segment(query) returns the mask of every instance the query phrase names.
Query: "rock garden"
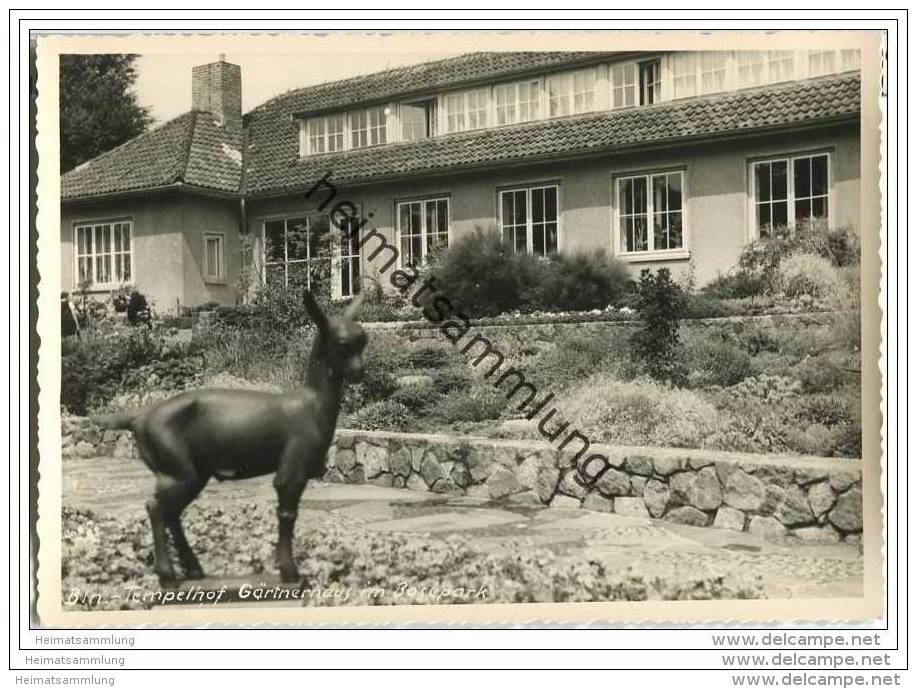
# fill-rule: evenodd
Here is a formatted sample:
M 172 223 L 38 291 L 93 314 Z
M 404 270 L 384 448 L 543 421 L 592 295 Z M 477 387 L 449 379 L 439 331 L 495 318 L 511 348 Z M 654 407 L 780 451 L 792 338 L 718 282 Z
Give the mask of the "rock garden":
M 647 273 L 635 282 L 619 264 L 599 254 L 538 260 L 510 255 L 484 233 L 454 246 L 427 269 L 460 298 L 476 330 L 499 350 L 503 366 L 518 369 L 557 409 L 549 427 L 575 426 L 609 462 L 606 472 L 592 485 L 577 480 L 576 457 L 545 441 L 545 431 L 487 375 L 495 358 L 459 350 L 408 301 L 379 293 L 370 294 L 366 379 L 347 390 L 324 482 L 333 485 L 370 485 L 501 505 L 501 509 L 568 509 L 735 533 L 782 542 L 859 548 L 862 526 L 858 249 L 853 234 L 823 228 L 751 244 L 737 267 L 702 289 L 695 289 L 689 274 Z M 129 436 L 92 427 L 83 418 L 92 413 L 142 406 L 185 389 L 204 386 L 291 390 L 300 384 L 311 342 L 310 324 L 294 295 L 265 287 L 251 305 L 203 309 L 186 317 L 195 323 L 192 335 L 159 325 L 136 328 L 96 315 L 81 339 L 64 342 L 62 366 L 63 453 L 67 464 L 107 457 L 139 465 Z M 315 553 L 315 581 L 371 580 L 374 565 L 421 583 L 455 575 L 516 582 L 502 600 L 603 600 L 764 595 L 748 582 L 674 582 L 613 576 L 590 560 L 575 575 L 551 553 L 519 549 L 483 556 L 472 534 L 445 541 L 434 536 L 370 535 L 326 512 L 322 530 L 300 532 L 298 551 Z M 148 549 L 145 519 L 137 512 L 124 525 L 105 516 L 104 507 L 76 508 L 64 495 L 66 529 L 80 537 L 65 547 L 65 580 L 105 584 L 145 575 Z M 257 572 L 270 568 L 267 550 L 230 552 L 217 541 L 230 522 L 271 537 L 275 522 L 269 500 L 221 512 L 203 509 L 196 533 L 228 574 L 240 562 Z M 82 557 L 98 564 L 115 548 L 119 565 L 96 571 Z M 417 553 L 400 564 L 394 552 Z M 474 260 L 496 269 L 484 273 Z

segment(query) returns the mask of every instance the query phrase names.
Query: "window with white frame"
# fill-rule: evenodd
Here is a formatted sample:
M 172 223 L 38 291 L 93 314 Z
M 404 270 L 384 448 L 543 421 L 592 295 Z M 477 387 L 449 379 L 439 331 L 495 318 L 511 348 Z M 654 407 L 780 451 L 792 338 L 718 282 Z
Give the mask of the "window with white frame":
M 670 65 L 672 77 L 672 96 L 676 99 L 694 96 L 698 93 L 697 77 L 698 61 L 698 53 L 687 52 L 673 54 L 670 58 Z
M 727 61 L 728 53 L 723 51 L 705 51 L 700 53 L 699 63 L 700 75 L 700 94 L 706 94 L 722 92 L 726 89 L 727 67 Z
M 595 90 L 596 72 L 594 68 L 573 73 L 573 83 L 572 112 L 575 114 L 590 112 L 595 109 Z
M 501 84 L 494 86 L 493 94 L 495 106 L 496 125 L 500 126 L 530 121 L 536 119 L 539 115 L 540 83 L 538 79 L 506 84 Z
M 74 228 L 77 285 L 84 285 L 90 287 L 111 287 L 132 282 L 132 222 L 127 220 L 99 221 L 75 224 Z
M 791 229 L 798 223 L 827 218 L 829 210 L 830 172 L 828 153 L 782 158 L 752 162 L 751 175 L 753 199 L 753 222 L 756 235 L 760 237 L 773 237 Z
M 203 233 L 203 258 L 204 278 L 205 282 L 221 282 L 226 280 L 225 255 L 225 238 L 223 233 L 209 232 Z
M 850 50 L 841 50 L 841 71 L 847 71 L 859 69 L 860 65 L 860 52 L 857 48 Z
M 548 98 L 548 113 L 550 117 L 556 117 L 593 111 L 595 107 L 595 90 L 596 72 L 594 68 L 551 76 L 546 79 L 546 87 Z
M 777 83 L 787 81 L 794 79 L 795 69 L 795 52 L 791 50 L 777 50 L 773 51 L 767 51 L 766 57 L 768 74 L 767 79 L 769 83 Z
M 810 50 L 807 57 L 808 63 L 808 77 L 814 77 L 834 73 L 836 70 L 835 65 L 836 55 L 836 51 L 832 50 Z
M 361 282 L 360 233 L 359 222 L 357 218 L 349 218 L 340 229 L 339 236 L 340 242 L 336 264 L 336 269 L 339 275 L 339 288 L 334 296 L 346 297 L 354 296 L 361 291 Z
M 661 71 L 661 60 L 655 59 L 638 63 L 639 74 L 640 98 L 640 105 L 648 105 L 659 101 L 661 97 L 661 88 L 662 84 Z
M 436 135 L 436 123 L 437 115 L 435 98 L 426 100 L 404 103 L 400 104 L 399 109 L 403 141 L 412 141 L 430 137 Z
M 637 86 L 637 63 L 629 62 L 614 64 L 610 67 L 610 83 L 612 92 L 611 107 L 615 109 L 634 106 L 636 102 Z
M 572 77 L 568 74 L 550 76 L 546 80 L 546 87 L 548 102 L 548 113 L 549 117 L 555 117 L 569 115 L 571 112 L 571 103 Z
M 351 148 L 360 148 L 379 145 L 386 143 L 386 114 L 384 105 L 367 109 L 355 111 L 350 114 Z
M 447 132 L 452 133 L 483 128 L 487 126 L 487 112 L 489 107 L 490 91 L 489 87 L 447 94 L 445 101 L 447 120 Z
M 704 51 L 702 52 L 692 52 L 676 53 L 670 56 L 670 65 L 672 73 L 672 98 L 677 99 L 724 91 L 726 87 L 727 67 L 727 53 L 722 51 Z
M 779 50 L 777 51 L 736 51 L 736 64 L 737 84 L 739 88 L 743 88 L 792 80 L 795 72 L 795 51 Z
M 766 51 L 736 51 L 736 65 L 737 83 L 739 88 L 758 86 L 766 83 Z
M 619 250 L 621 254 L 635 254 L 685 249 L 684 194 L 683 171 L 673 171 L 623 177 L 617 179 L 617 232 L 619 240 Z
M 500 222 L 504 241 L 518 253 L 529 253 L 541 256 L 557 253 L 559 241 L 558 233 L 559 225 L 559 188 L 556 184 L 509 189 L 500 191 Z
M 344 123 L 345 118 L 343 114 L 336 114 L 309 120 L 308 125 L 309 149 L 310 153 L 315 154 L 340 151 L 344 149 Z
M 329 291 L 331 267 L 331 250 L 329 221 L 327 216 L 305 216 L 264 221 L 263 250 L 266 283 L 293 288 L 306 288 L 316 291 Z
M 434 252 L 448 246 L 449 234 L 449 198 L 436 198 L 423 200 L 401 202 L 397 204 L 398 233 L 400 240 L 400 258 L 403 266 L 419 266 Z

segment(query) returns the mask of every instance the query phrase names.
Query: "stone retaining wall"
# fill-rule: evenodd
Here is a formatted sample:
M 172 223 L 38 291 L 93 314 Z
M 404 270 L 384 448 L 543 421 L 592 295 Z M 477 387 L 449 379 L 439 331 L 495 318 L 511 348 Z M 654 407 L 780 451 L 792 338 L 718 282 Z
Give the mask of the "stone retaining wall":
M 563 334 L 600 335 L 612 328 L 635 328 L 641 324 L 635 320 L 596 320 L 568 321 L 547 319 L 543 322 L 533 322 L 520 316 L 520 323 L 505 322 L 495 323 L 485 320 L 471 323 L 474 333 L 496 337 L 508 333 L 530 339 L 548 339 Z M 791 328 L 796 329 L 830 324 L 837 314 L 830 312 L 810 312 L 808 313 L 725 317 L 681 320 L 681 325 L 687 328 L 714 328 L 727 331 L 740 332 L 751 325 L 767 328 Z M 364 323 L 364 327 L 370 332 L 389 333 L 412 341 L 438 339 L 442 338 L 440 331 L 441 324 L 424 321 L 386 322 Z
M 435 435 L 340 430 L 330 451 L 324 481 L 364 483 L 444 493 L 462 494 L 519 505 L 583 508 L 632 516 L 657 518 L 690 525 L 747 531 L 769 537 L 791 536 L 808 542 L 859 542 L 862 530 L 862 495 L 860 461 L 809 457 L 784 457 L 670 448 L 592 446 L 590 453 L 602 452 L 612 467 L 592 486 L 586 487 L 576 480 L 572 457 L 538 441 L 517 441 Z M 99 430 L 82 419 L 63 420 L 63 456 L 72 458 L 100 456 L 138 457 L 129 432 Z

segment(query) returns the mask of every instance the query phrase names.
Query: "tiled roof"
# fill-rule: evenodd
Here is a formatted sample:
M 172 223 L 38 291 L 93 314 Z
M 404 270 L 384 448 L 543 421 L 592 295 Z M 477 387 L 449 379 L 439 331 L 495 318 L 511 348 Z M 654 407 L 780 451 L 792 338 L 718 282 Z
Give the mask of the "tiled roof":
M 61 199 L 69 200 L 146 189 L 181 183 L 229 193 L 238 193 L 241 180 L 241 130 L 219 126 L 209 113 L 192 111 L 176 118 L 119 146 L 64 174 L 61 180 Z
M 510 78 L 514 75 L 535 72 L 586 61 L 606 59 L 613 54 L 606 51 L 544 51 L 540 52 L 481 52 L 396 68 L 293 90 L 268 101 L 251 112 L 248 117 L 256 116 L 263 111 L 279 110 L 298 114 L 328 110 L 417 93 L 429 92 L 497 78 Z
M 548 158 L 623 150 L 639 145 L 676 143 L 690 139 L 803 125 L 859 115 L 860 106 L 860 81 L 858 73 L 835 76 L 628 109 L 475 131 L 352 151 L 298 158 L 298 127 L 291 117 L 299 106 L 276 99 L 274 107 L 263 106 L 249 115 L 250 144 L 246 154 L 246 194 L 279 193 L 309 186 L 330 170 L 336 183 L 353 183 Z

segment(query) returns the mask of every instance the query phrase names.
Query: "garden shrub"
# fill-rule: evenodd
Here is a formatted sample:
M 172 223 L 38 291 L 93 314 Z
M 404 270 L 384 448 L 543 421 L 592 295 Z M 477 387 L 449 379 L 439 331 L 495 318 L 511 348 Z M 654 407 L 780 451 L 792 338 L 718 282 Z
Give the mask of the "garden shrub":
M 554 346 L 546 349 L 538 354 L 524 367 L 526 378 L 540 389 L 562 390 L 581 381 L 600 369 L 608 370 L 609 366 L 619 370 L 627 357 L 628 342 L 626 332 L 614 330 L 601 337 L 589 336 L 567 331 L 562 332 L 557 338 Z
M 212 371 L 225 371 L 241 377 L 251 378 L 279 368 L 279 364 L 285 357 L 290 344 L 298 337 L 311 342 L 311 335 L 306 331 L 282 335 L 267 329 L 255 327 L 227 325 L 222 322 L 212 322 L 199 329 L 195 336 L 195 341 L 203 355 L 208 369 Z M 282 377 L 289 378 L 294 374 L 290 374 Z
M 412 368 L 419 369 L 435 369 L 447 366 L 452 358 L 451 353 L 445 349 L 430 347 L 421 347 L 423 348 L 409 350 L 406 354 L 406 364 Z
M 686 319 L 719 318 L 741 315 L 747 315 L 747 311 L 741 308 L 737 308 L 733 303 L 702 293 L 684 294 L 684 309 L 681 317 Z
M 860 369 L 852 367 L 849 355 L 841 351 L 829 351 L 813 356 L 806 356 L 788 369 L 788 374 L 800 382 L 804 393 L 829 393 L 853 383 L 859 382 Z
M 761 273 L 754 273 L 739 269 L 718 276 L 702 288 L 703 294 L 714 299 L 740 299 L 762 295 L 768 291 L 768 282 Z
M 857 390 L 856 398 L 852 399 L 848 407 L 850 421 L 837 427 L 834 438 L 834 445 L 831 456 L 859 458 L 863 457 L 862 434 L 862 420 L 859 396 L 859 390 Z
M 443 371 L 437 371 L 432 374 L 433 387 L 442 394 L 448 394 L 452 392 L 464 390 L 468 389 L 473 383 L 471 379 L 467 376 L 452 370 L 445 370 Z
M 853 230 L 846 228 L 828 228 L 824 219 L 800 223 L 791 231 L 787 227 L 776 228 L 771 237 L 762 238 L 750 243 L 743 249 L 736 267 L 730 272 L 715 279 L 704 288 L 703 292 L 712 297 L 724 299 L 736 299 L 759 296 L 773 292 L 782 293 L 787 281 L 780 276 L 781 263 L 794 256 L 820 257 L 828 265 L 836 268 L 858 266 L 860 250 L 858 236 Z M 814 288 L 803 280 L 799 280 L 789 286 L 790 296 L 815 296 L 812 292 Z M 830 275 L 822 263 L 816 268 L 820 277 Z
M 389 293 L 385 292 L 379 282 L 366 276 L 364 280 L 363 288 L 365 293 L 361 317 L 362 322 L 386 322 L 421 319 L 421 313 L 404 294 L 399 292 Z
M 805 395 L 795 404 L 794 415 L 799 421 L 807 423 L 818 423 L 830 426 L 836 426 L 853 423 L 855 419 L 854 406 L 858 406 L 857 394 L 828 393 L 822 394 Z
M 202 363 L 199 357 L 154 361 L 126 371 L 122 378 L 121 384 L 124 388 L 140 392 L 146 390 L 181 390 L 196 386 L 202 380 Z
M 263 330 L 276 337 L 287 337 L 292 333 L 303 328 L 312 326 L 312 320 L 304 305 L 302 291 L 304 287 L 298 288 L 274 281 L 258 283 L 252 302 L 233 306 L 219 306 L 214 309 L 211 318 L 214 323 L 231 328 L 242 328 Z M 325 313 L 333 313 L 340 306 L 332 306 L 321 293 L 313 293 Z
M 723 412 L 723 422 L 717 432 L 707 439 L 707 445 L 715 449 L 762 453 L 783 453 L 790 449 L 788 434 L 790 430 L 798 425 L 793 419 L 792 410 L 800 400 L 801 388 L 797 381 L 783 377 L 765 375 L 751 378 L 724 390 L 716 396 L 717 407 Z
M 570 254 L 558 254 L 543 258 L 525 253 L 515 253 L 496 231 L 476 228 L 475 232 L 459 239 L 441 254 L 429 272 L 437 281 L 437 288 L 472 319 L 492 316 L 515 310 L 526 312 L 542 311 L 602 309 L 620 300 L 630 288 L 631 282 L 625 266 L 601 251 Z
M 438 291 L 448 296 L 455 306 L 471 318 L 490 316 L 519 308 L 523 302 L 521 292 L 522 286 L 533 282 L 533 274 L 537 272 L 537 258 L 527 254 L 516 254 L 495 230 L 486 231 L 479 227 L 474 232 L 460 238 L 445 251 L 431 271 L 431 275 L 436 279 Z
M 786 435 L 787 446 L 802 454 L 807 454 L 823 456 L 829 456 L 835 444 L 834 437 L 837 431 L 821 424 L 810 424 L 804 427 L 788 428 Z
M 852 228 L 840 227 L 829 228 L 826 221 L 822 219 L 798 223 L 788 242 L 790 252 L 807 253 L 814 253 L 826 259 L 833 265 L 837 267 L 849 266 L 858 264 L 860 259 L 860 247 L 859 236 Z
M 751 325 L 737 338 L 738 343 L 750 356 L 755 357 L 764 352 L 771 353 L 777 353 L 781 351 L 782 342 L 771 328 L 767 328 Z
M 689 339 L 685 347 L 686 364 L 688 371 L 688 381 L 691 387 L 704 387 L 715 386 L 730 387 L 753 375 L 755 371 L 751 356 L 735 344 L 729 342 L 720 336 L 701 335 Z
M 679 322 L 683 315 L 685 300 L 683 289 L 672 280 L 670 271 L 666 268 L 660 268 L 655 275 L 644 268 L 637 289 L 637 306 L 643 326 L 631 337 L 632 355 L 642 366 L 645 372 L 654 379 L 668 381 L 677 385 L 685 382 L 686 374 L 681 356 L 679 333 Z
M 358 383 L 348 386 L 348 390 L 352 391 L 361 403 L 380 401 L 389 398 L 398 388 L 396 378 L 390 370 L 376 365 L 366 365 L 364 369 L 364 378 Z
M 220 307 L 220 303 L 212 300 L 199 305 L 188 307 L 183 307 L 183 311 L 190 315 L 197 314 L 203 312 L 211 312 Z
M 401 404 L 411 412 L 414 416 L 422 416 L 427 414 L 441 401 L 443 394 L 432 385 L 410 385 L 398 389 L 387 399 L 391 402 Z
M 532 284 L 523 286 L 522 298 L 530 306 L 546 311 L 558 310 L 579 311 L 602 309 L 618 302 L 623 295 L 632 288 L 632 281 L 625 265 L 609 256 L 602 250 L 590 252 L 579 252 L 571 254 L 556 254 L 543 261 L 537 270 L 533 271 L 537 280 Z
M 802 389 L 797 381 L 785 377 L 768 375 L 763 375 L 748 379 L 730 388 L 726 393 L 734 397 L 764 401 L 776 406 L 786 406 L 796 401 Z
M 504 395 L 496 390 L 490 384 L 478 384 L 465 389 L 456 391 L 443 397 L 437 406 L 429 411 L 428 417 L 447 424 L 466 422 L 478 422 L 498 419 L 507 407 L 507 401 Z
M 82 415 L 103 406 L 119 393 L 130 390 L 131 385 L 142 385 L 148 387 L 151 375 L 162 376 L 166 383 L 180 390 L 192 384 L 201 370 L 200 360 L 195 358 L 193 362 L 181 363 L 184 359 L 197 356 L 192 345 L 169 342 L 157 332 L 144 328 L 117 331 L 113 333 L 99 334 L 91 330 L 85 331 L 82 338 L 68 343 L 62 353 L 61 366 L 61 403 L 70 413 Z
M 834 228 L 825 233 L 825 247 L 822 254 L 829 258 L 834 265 L 841 267 L 854 266 L 858 267 L 860 262 L 860 243 L 858 234 L 849 228 Z
M 704 438 L 718 430 L 719 414 L 713 405 L 696 392 L 670 387 L 648 379 L 641 379 L 625 382 L 600 372 L 572 389 L 557 402 L 556 407 L 570 423 L 595 441 L 619 444 L 688 447 L 702 447 Z
M 841 290 L 845 289 L 837 270 L 828 259 L 814 254 L 796 253 L 787 256 L 781 260 L 774 277 L 774 286 L 775 290 L 790 298 L 808 296 L 814 299 L 823 299 L 839 295 Z
M 261 308 L 253 304 L 244 304 L 235 306 L 219 306 L 212 311 L 211 319 L 211 323 L 228 328 L 233 328 L 240 329 L 244 328 L 251 329 L 256 329 L 261 316 Z
M 411 430 L 414 424 L 414 418 L 412 412 L 402 403 L 386 399 L 374 402 L 362 407 L 346 417 L 343 426 L 347 428 L 370 430 L 405 431 Z

